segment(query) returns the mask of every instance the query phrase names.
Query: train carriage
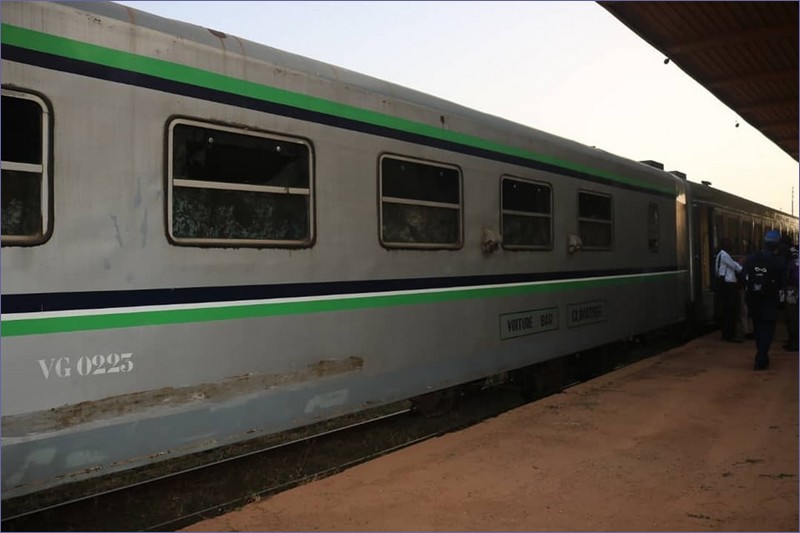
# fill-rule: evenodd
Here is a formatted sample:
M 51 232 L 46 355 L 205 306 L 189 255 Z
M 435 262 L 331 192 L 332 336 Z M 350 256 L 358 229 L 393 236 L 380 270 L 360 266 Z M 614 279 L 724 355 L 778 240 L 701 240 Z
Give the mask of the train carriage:
M 281 431 L 514 370 L 682 322 L 698 296 L 691 288 L 689 184 L 677 175 L 375 79 L 213 31 L 108 3 L 5 2 L 2 9 L 2 486 L 4 498 Z
M 752 253 L 763 248 L 763 237 L 767 231 L 776 230 L 790 238 L 792 243 L 798 243 L 798 227 L 797 218 L 776 210 L 712 187 L 708 181 L 698 184 L 689 182 L 688 194 L 693 227 L 692 260 L 694 264 L 692 270 L 692 300 L 695 304 L 692 319 L 701 324 L 710 324 L 717 320 L 717 306 L 715 302 L 714 271 L 714 259 L 723 238 L 730 238 L 732 257 L 741 263 Z

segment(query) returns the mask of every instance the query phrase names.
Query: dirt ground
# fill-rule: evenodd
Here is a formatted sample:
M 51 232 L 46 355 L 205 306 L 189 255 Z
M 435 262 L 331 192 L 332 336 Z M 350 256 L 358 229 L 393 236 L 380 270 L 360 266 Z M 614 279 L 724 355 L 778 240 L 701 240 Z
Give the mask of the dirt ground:
M 779 327 L 768 372 L 752 371 L 753 343 L 739 344 L 722 343 L 718 332 L 474 426 L 397 452 L 339 474 L 265 499 L 224 516 L 194 524 L 185 531 L 798 531 L 798 354 L 783 351 L 780 345 L 786 331 Z

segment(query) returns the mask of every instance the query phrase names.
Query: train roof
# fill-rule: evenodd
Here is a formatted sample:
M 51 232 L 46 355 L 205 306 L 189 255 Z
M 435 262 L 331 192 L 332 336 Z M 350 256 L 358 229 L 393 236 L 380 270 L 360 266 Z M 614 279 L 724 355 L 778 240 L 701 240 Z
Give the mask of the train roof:
M 797 221 L 797 217 L 788 214 L 781 211 L 735 195 L 731 193 L 715 188 L 706 183 L 698 183 L 686 181 L 692 195 L 693 202 L 706 205 L 724 207 L 745 213 L 752 214 L 769 218 L 784 217 L 790 218 Z
M 327 63 L 197 25 L 159 16 L 111 2 L 54 2 L 157 31 L 222 51 L 235 52 L 249 58 L 269 63 L 288 70 L 304 73 L 336 83 L 399 99 L 411 103 L 471 118 L 477 121 L 494 121 L 501 122 L 506 126 L 522 128 L 529 132 L 538 131 L 526 126 L 472 109 L 419 91 Z
M 285 70 L 323 80 L 331 85 L 362 93 L 389 98 L 404 105 L 391 107 L 397 118 L 409 120 L 425 115 L 429 130 L 434 123 L 441 131 L 440 117 L 448 119 L 450 132 L 442 132 L 453 137 L 469 135 L 469 130 L 481 132 L 478 140 L 488 144 L 502 144 L 514 150 L 524 150 L 530 155 L 539 154 L 541 160 L 556 161 L 556 166 L 575 167 L 601 177 L 610 176 L 611 180 L 623 184 L 627 181 L 639 183 L 648 189 L 677 196 L 685 181 L 671 174 L 618 155 L 508 120 L 477 111 L 455 103 L 363 74 L 192 24 L 165 18 L 111 2 L 84 2 L 46 2 L 37 4 L 58 6 L 63 10 L 71 10 L 97 16 L 97 24 L 115 20 L 174 37 L 177 47 L 181 42 L 193 43 L 216 50 L 223 54 L 235 54 Z M 54 24 L 46 26 L 31 26 L 32 30 L 47 30 L 62 35 L 66 30 Z M 85 40 L 109 46 L 108 40 L 94 36 Z M 362 108 L 370 111 L 387 112 L 364 103 Z M 135 48 L 121 50 L 128 53 L 138 53 Z M 325 98 L 316 92 L 308 96 Z M 542 154 L 542 147 L 546 147 L 547 154 Z
M 531 146 L 546 146 L 548 154 L 556 154 L 556 159 L 569 157 L 582 160 L 584 166 L 588 160 L 596 166 L 600 174 L 628 173 L 635 176 L 637 181 L 650 184 L 652 189 L 676 191 L 680 189 L 682 180 L 669 173 L 650 168 L 634 160 L 505 119 L 485 113 L 418 91 L 343 68 L 189 23 L 169 19 L 111 2 L 46 2 L 67 8 L 130 24 L 175 37 L 178 44 L 181 40 L 212 48 L 226 54 L 238 54 L 249 59 L 259 61 L 301 74 L 310 76 L 363 93 L 384 96 L 422 110 L 439 126 L 439 114 L 460 123 L 456 126 L 450 125 L 457 133 L 468 133 L 460 129 L 461 124 L 470 124 L 485 139 L 527 149 Z

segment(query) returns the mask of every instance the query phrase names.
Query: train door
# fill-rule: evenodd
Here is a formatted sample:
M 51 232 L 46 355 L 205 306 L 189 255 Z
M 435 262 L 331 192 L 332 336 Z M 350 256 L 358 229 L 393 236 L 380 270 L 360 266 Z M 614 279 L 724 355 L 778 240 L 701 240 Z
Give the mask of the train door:
M 695 304 L 694 319 L 700 324 L 707 324 L 713 322 L 715 318 L 715 312 L 714 295 L 712 283 L 713 279 L 714 257 L 717 240 L 717 235 L 714 220 L 714 211 L 712 207 L 701 205 L 693 206 L 695 223 L 697 230 L 697 239 L 693 252 L 698 268 L 694 271 L 695 283 Z

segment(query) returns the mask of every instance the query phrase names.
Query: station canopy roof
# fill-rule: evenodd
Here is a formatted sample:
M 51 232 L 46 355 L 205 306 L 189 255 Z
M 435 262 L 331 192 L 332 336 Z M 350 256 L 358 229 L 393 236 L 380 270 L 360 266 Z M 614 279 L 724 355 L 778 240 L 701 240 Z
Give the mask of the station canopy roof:
M 600 1 L 599 4 L 643 39 L 664 54 L 667 59 L 675 64 L 794 159 L 798 159 L 798 1 L 704 1 L 694 2 L 672 1 Z

